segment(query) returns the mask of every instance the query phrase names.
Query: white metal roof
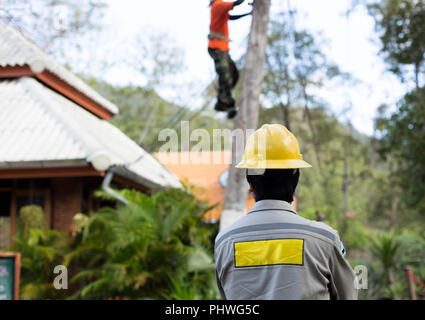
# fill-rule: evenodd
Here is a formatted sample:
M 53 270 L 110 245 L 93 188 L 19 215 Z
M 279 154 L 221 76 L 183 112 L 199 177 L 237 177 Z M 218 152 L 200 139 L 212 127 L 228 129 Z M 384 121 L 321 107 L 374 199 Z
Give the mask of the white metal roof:
M 160 164 L 155 158 L 144 150 L 118 129 L 105 120 L 100 119 L 68 99 L 48 88 L 32 77 L 23 77 L 18 79 L 0 81 L 0 168 L 10 167 L 27 163 L 40 162 L 44 163 L 75 162 L 81 161 L 90 162 L 94 155 L 99 153 L 107 154 L 112 161 L 116 173 L 153 188 L 168 187 L 179 187 L 180 183 L 177 177 Z
M 9 66 L 21 66 L 28 65 L 34 73 L 39 73 L 46 69 L 73 87 L 105 108 L 113 114 L 117 114 L 119 110 L 117 106 L 101 96 L 101 95 L 72 73 L 51 58 L 22 35 L 16 30 L 7 26 L 7 25 L 0 21 L 0 66 L 4 67 Z

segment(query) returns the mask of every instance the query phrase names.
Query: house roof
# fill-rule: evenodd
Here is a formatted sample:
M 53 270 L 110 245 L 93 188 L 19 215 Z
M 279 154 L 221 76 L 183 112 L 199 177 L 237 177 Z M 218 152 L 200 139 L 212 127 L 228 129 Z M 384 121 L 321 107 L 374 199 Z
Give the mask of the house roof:
M 117 106 L 104 98 L 79 78 L 69 71 L 46 54 L 18 32 L 18 31 L 8 26 L 0 21 L 0 67 L 21 67 L 28 66 L 35 75 L 40 74 L 46 70 L 57 77 L 76 90 L 94 101 L 113 114 L 117 114 L 119 110 Z
M 47 87 L 32 77 L 23 77 L 0 82 L 0 169 L 14 168 L 30 164 L 34 166 L 57 166 L 61 163 L 84 163 L 89 164 L 97 154 L 106 154 L 111 160 L 112 168 L 117 174 L 132 180 L 137 183 L 151 188 L 176 187 L 180 186 L 178 178 L 164 167 L 151 155 L 144 150 L 118 129 L 105 120 L 100 119 L 83 108 Z
M 215 208 L 208 212 L 205 218 L 209 220 L 219 220 L 221 215 L 225 189 L 220 182 L 220 177 L 229 167 L 231 159 L 231 151 L 213 151 L 189 152 L 179 152 L 155 153 L 154 156 L 160 161 L 172 172 L 180 178 L 184 182 L 189 184 L 189 188 L 193 186 L 192 191 L 199 199 L 206 200 L 210 205 L 217 204 Z M 247 212 L 255 202 L 253 198 L 249 197 L 247 203 L 246 208 Z

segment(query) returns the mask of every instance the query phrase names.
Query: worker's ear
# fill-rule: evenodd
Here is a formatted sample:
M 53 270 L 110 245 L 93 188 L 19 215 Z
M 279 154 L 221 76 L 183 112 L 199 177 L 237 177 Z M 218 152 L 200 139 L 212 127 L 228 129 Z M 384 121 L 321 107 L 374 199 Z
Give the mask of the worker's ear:
M 253 193 L 253 189 L 251 184 L 249 182 L 249 188 L 250 186 L 249 191 L 249 192 Z

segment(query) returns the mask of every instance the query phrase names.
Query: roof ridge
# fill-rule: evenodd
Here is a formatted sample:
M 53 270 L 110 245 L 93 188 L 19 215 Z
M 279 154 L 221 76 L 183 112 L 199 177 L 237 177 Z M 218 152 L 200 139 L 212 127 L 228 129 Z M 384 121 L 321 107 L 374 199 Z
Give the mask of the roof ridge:
M 15 37 L 27 45 L 30 50 L 34 52 L 37 56 L 42 55 L 48 55 L 44 52 L 34 44 L 31 40 L 27 38 L 19 31 L 9 26 L 2 21 L 0 19 L 0 27 L 7 29 L 11 36 Z M 31 62 L 29 65 L 32 71 L 31 64 Z M 25 65 L 23 64 L 19 64 L 20 66 Z
M 50 72 L 89 98 L 98 103 L 113 114 L 117 114 L 119 111 L 118 107 L 113 103 L 102 96 L 76 75 L 68 70 L 40 48 L 34 43 L 17 30 L 0 21 L 0 44 L 2 41 L 6 43 L 15 41 L 25 48 L 15 46 L 15 49 L 12 56 L 9 52 L 11 47 L 5 46 L 2 50 L 0 46 L 0 66 L 10 66 L 17 65 L 22 66 L 26 64 L 30 67 L 31 71 L 35 73 L 40 73 L 45 70 Z M 3 62 L 1 59 L 10 60 Z M 30 51 L 29 53 L 24 50 Z

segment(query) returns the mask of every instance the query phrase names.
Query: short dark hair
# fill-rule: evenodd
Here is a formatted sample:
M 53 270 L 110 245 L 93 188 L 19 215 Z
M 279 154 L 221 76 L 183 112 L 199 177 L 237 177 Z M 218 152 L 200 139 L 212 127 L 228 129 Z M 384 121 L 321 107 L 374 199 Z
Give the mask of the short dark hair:
M 281 200 L 291 203 L 297 186 L 300 174 L 299 169 L 266 169 L 262 175 L 257 175 L 249 174 L 249 170 L 247 170 L 247 180 L 250 184 L 253 190 L 256 202 L 257 201 L 268 199 Z

